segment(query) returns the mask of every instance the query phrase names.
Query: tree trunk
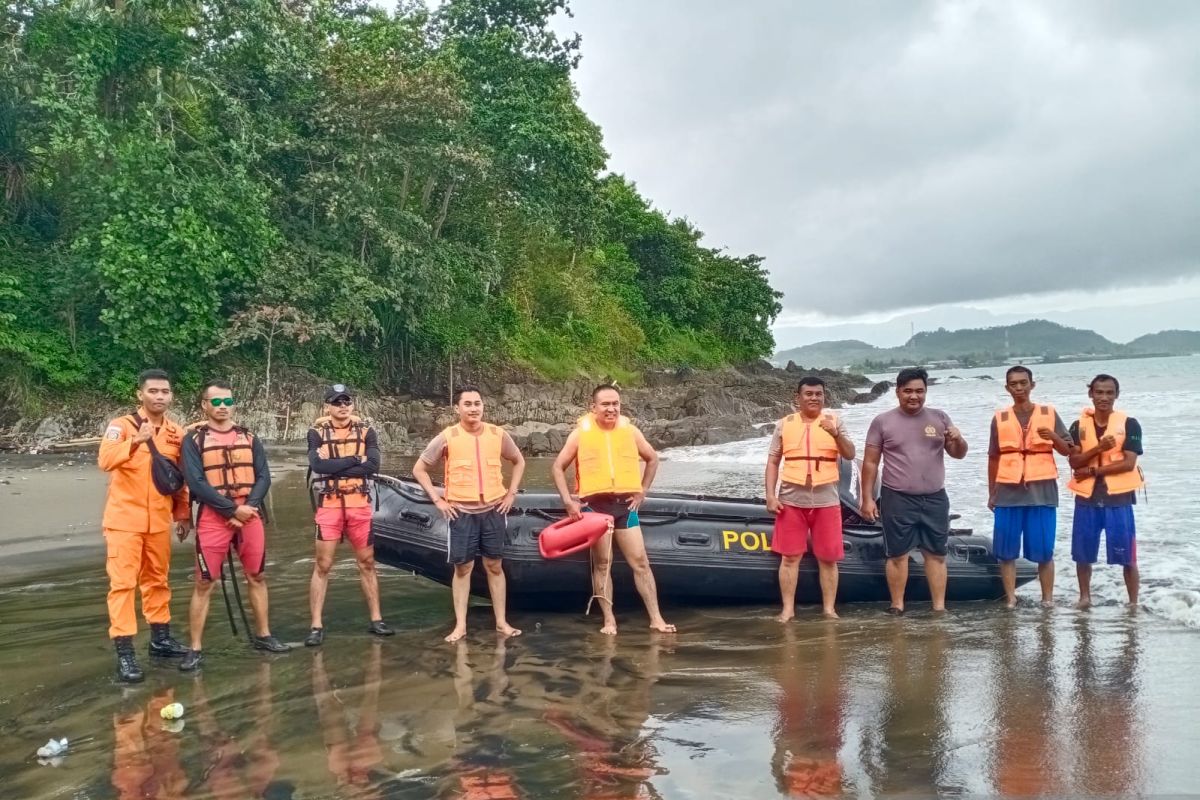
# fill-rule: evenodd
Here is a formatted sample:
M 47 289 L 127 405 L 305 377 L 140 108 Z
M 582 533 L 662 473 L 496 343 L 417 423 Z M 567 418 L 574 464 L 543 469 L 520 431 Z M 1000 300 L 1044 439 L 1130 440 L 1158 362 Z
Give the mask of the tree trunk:
M 435 185 L 435 177 L 431 175 L 427 178 L 422 192 L 421 203 L 421 210 L 424 211 L 428 209 L 429 204 Z
M 273 322 L 267 338 L 266 359 L 265 400 L 264 404 L 269 412 L 270 406 L 271 384 L 272 369 L 273 341 L 275 334 L 276 326 Z
M 409 164 L 405 162 L 403 173 L 403 177 L 400 192 L 400 205 L 402 209 L 406 204 L 410 186 L 410 179 L 411 169 Z
M 452 195 L 458 180 L 452 180 L 445 188 L 441 202 L 438 216 L 435 221 L 432 233 L 433 240 L 437 240 L 440 236 L 440 233 L 448 215 L 448 211 Z

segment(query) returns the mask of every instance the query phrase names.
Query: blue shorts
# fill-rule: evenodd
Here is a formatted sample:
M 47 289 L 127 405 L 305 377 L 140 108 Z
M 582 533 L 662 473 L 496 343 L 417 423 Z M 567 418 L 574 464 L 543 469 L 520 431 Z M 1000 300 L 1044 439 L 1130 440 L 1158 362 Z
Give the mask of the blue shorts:
M 1099 507 L 1083 503 L 1076 499 L 1072 537 L 1072 558 L 1076 563 L 1093 564 L 1098 560 L 1099 545 L 1101 530 L 1105 533 L 1107 563 L 1111 565 L 1136 566 L 1136 528 L 1132 505 Z
M 1056 534 L 1057 510 L 1055 506 L 1021 506 L 1017 507 L 998 507 L 994 509 L 994 525 L 993 546 L 995 557 L 1001 561 L 1011 561 L 1020 557 L 1023 543 L 1024 558 L 1039 564 L 1053 561 Z

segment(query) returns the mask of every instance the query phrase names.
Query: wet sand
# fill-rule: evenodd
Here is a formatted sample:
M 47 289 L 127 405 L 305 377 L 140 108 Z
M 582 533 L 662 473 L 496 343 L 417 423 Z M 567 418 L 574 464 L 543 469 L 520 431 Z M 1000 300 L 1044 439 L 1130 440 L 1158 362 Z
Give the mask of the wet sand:
M 615 639 L 597 634 L 599 622 L 574 610 L 513 615 L 524 636 L 498 641 L 486 606 L 473 608 L 468 638 L 456 646 L 441 642 L 451 621 L 448 589 L 389 568 L 381 572 L 385 614 L 400 633 L 387 641 L 368 637 L 353 563 L 344 551 L 330 587 L 325 648 L 264 657 L 233 636 L 219 595 L 213 601 L 206 637 L 206 667 L 194 677 L 142 656 L 147 683 L 129 688 L 115 684 L 105 626 L 103 564 L 89 559 L 55 568 L 61 550 L 44 552 L 36 581 L 7 582 L 0 590 L 0 776 L 3 797 L 156 798 L 708 798 L 965 794 L 1004 795 L 1185 793 L 1200 785 L 1199 685 L 1190 678 L 1200 649 L 1195 631 L 1113 604 L 1081 614 L 1064 605 L 1046 611 L 1029 602 L 1010 614 L 996 604 L 963 604 L 939 618 L 920 608 L 897 620 L 872 607 L 846 607 L 841 621 L 825 622 L 809 607 L 790 625 L 774 623 L 771 608 L 673 609 L 679 635 L 651 634 L 637 610 L 621 613 L 622 634 Z M 306 633 L 311 523 L 298 472 L 278 477 L 268 551 L 273 630 L 294 643 Z M 172 570 L 176 632 L 185 633 L 191 549 L 178 546 Z M 58 766 L 39 764 L 33 752 L 52 735 L 71 738 L 71 751 Z M 181 731 L 167 730 L 157 711 L 172 700 L 187 708 Z M 74 476 L 66 467 L 49 479 L 66 483 Z

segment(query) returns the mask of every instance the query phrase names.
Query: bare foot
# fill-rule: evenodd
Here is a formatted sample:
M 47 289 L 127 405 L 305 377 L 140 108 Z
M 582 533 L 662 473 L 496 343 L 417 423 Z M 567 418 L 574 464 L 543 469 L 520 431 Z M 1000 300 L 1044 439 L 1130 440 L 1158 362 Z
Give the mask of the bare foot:
M 507 637 L 513 637 L 521 635 L 522 631 L 506 623 L 505 623 L 496 627 L 497 632 L 502 634 Z
M 605 622 L 600 631 L 602 634 L 615 636 L 617 633 L 617 625 L 615 621 Z
M 1017 604 L 1016 597 L 1005 600 L 1005 607 L 1010 610 L 1016 608 Z
M 1075 608 L 1079 610 L 1085 610 L 1090 608 L 1092 604 L 1090 598 L 1091 597 L 1081 597 L 1075 605 Z
M 444 641 L 448 643 L 453 643 L 458 641 L 465 637 L 467 631 L 466 631 L 465 627 L 456 627 L 451 633 L 444 637 Z
M 789 621 L 794 618 L 794 612 L 782 612 L 775 616 L 775 620 L 781 623 L 785 623 Z
M 1054 603 L 1052 599 L 1044 599 L 1040 601 L 1043 608 L 1054 608 Z
M 824 609 L 822 612 L 822 616 L 828 619 L 838 619 L 840 618 L 834 609 Z
M 656 622 L 652 622 L 649 626 L 651 629 L 663 633 L 673 633 L 677 631 L 675 625 L 665 622 L 665 620 L 660 620 Z

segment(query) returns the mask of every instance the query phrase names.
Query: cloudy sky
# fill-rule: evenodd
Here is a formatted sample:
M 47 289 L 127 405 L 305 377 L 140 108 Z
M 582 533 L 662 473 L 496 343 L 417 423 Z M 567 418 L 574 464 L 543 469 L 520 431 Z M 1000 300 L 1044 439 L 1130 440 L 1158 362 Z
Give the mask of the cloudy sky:
M 582 106 L 603 127 L 612 170 L 627 174 L 663 210 L 692 219 L 715 246 L 763 255 L 785 300 L 776 335 L 781 348 L 892 321 L 890 334 L 864 337 L 886 344 L 915 328 L 983 324 L 1036 315 L 1091 327 L 1120 340 L 1163 327 L 1200 327 L 1200 57 L 1200 2 L 1070 2 L 799 2 L 795 0 L 574 0 L 574 18 L 561 20 L 560 28 L 583 34 L 583 58 L 577 77 Z

